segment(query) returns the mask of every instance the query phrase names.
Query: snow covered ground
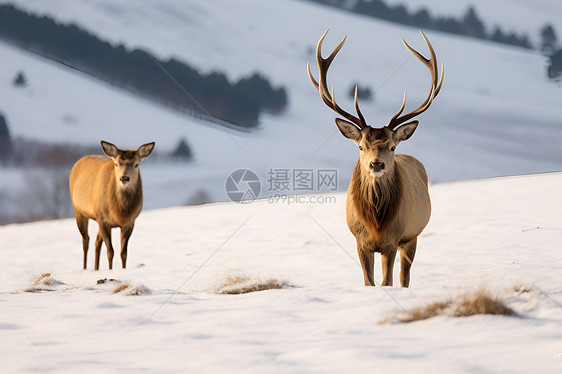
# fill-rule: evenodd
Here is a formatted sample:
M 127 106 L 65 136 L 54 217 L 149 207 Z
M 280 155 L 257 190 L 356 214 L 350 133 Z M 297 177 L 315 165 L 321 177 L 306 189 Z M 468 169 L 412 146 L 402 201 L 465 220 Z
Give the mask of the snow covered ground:
M 428 71 L 402 46 L 401 37 L 425 54 L 426 48 L 417 30 L 300 1 L 224 0 L 202 1 L 93 1 L 12 1 L 25 9 L 52 16 L 64 22 L 74 22 L 106 40 L 149 50 L 161 58 L 177 57 L 204 71 L 222 70 L 233 80 L 259 71 L 289 92 L 289 107 L 282 116 L 262 115 L 260 129 L 249 134 L 238 133 L 186 117 L 81 74 L 0 42 L 0 90 L 1 106 L 13 134 L 47 141 L 72 142 L 93 145 L 104 139 L 124 148 L 136 147 L 147 141 L 157 141 L 156 150 L 170 150 L 185 136 L 193 149 L 196 161 L 187 165 L 156 163 L 148 159 L 142 170 L 145 192 L 145 207 L 150 209 L 185 204 L 202 191 L 215 201 L 225 201 L 224 181 L 233 170 L 247 168 L 254 170 L 265 184 L 269 169 L 337 169 L 339 181 L 338 190 L 345 190 L 357 156 L 356 146 L 340 135 L 333 122 L 334 115 L 322 102 L 306 76 L 306 62 L 314 62 L 314 51 L 317 40 L 327 28 L 332 27 L 325 43 L 326 54 L 347 34 L 349 39 L 331 68 L 330 77 L 341 105 L 352 111 L 352 100 L 346 95 L 353 83 L 358 82 L 377 90 L 374 101 L 360 103 L 369 123 L 384 125 L 400 105 L 404 88 L 408 88 L 408 108 L 414 108 L 428 93 Z M 420 117 L 421 125 L 412 139 L 400 145 L 399 151 L 412 154 L 424 163 L 432 180 L 444 181 L 562 170 L 562 90 L 546 78 L 546 59 L 535 52 L 429 31 L 428 35 L 446 71 L 443 89 L 431 109 Z M 8 202 L 16 200 L 12 195 L 26 189 L 25 178 L 14 171 L 0 168 L 0 192 Z M 20 69 L 28 77 L 29 85 L 21 90 L 10 84 Z M 558 2 L 545 0 L 542 15 L 547 17 Z M 517 21 L 521 26 L 531 21 L 522 14 Z M 270 194 L 262 189 L 262 197 Z
M 276 204 L 263 200 L 244 205 L 223 203 L 145 211 L 139 217 L 130 243 L 128 269 L 108 271 L 104 248 L 100 272 L 92 271 L 93 253 L 89 254 L 90 269 L 81 271 L 82 254 L 78 232 L 72 219 L 0 227 L 0 243 L 3 259 L 0 264 L 0 362 L 3 372 L 137 372 L 160 373 L 210 372 L 271 373 L 333 373 L 371 371 L 463 373 L 467 372 L 558 373 L 562 371 L 562 202 L 562 173 L 438 184 L 430 186 L 433 205 L 432 220 L 421 236 L 413 268 L 411 289 L 364 287 L 353 238 L 344 221 L 345 194 L 337 193 L 334 201 L 326 203 Z M 520 317 L 486 316 L 459 318 L 444 316 L 408 324 L 379 322 L 419 306 L 456 297 L 481 288 L 500 296 Z M 283 281 L 297 286 L 240 295 L 222 295 L 216 291 L 223 280 L 240 276 Z M 124 282 L 132 287 L 114 295 L 113 290 Z M 380 258 L 376 256 L 376 281 L 381 279 Z M 52 275 L 35 282 L 45 272 Z
M 410 289 L 363 287 L 354 241 L 345 224 L 345 193 L 335 192 L 292 204 L 263 200 L 244 205 L 223 203 L 145 211 L 139 216 L 130 244 L 128 268 L 122 271 L 117 255 L 110 272 L 103 249 L 101 271 L 92 272 L 93 250 L 89 254 L 89 270 L 82 271 L 81 239 L 72 219 L 0 227 L 0 365 L 2 372 L 223 372 L 333 373 L 381 370 L 435 373 L 485 372 L 556 373 L 562 372 L 562 173 L 433 184 L 430 188 L 433 204 L 432 220 L 419 240 Z M 339 135 L 333 123 L 333 114 L 324 106 L 306 76 L 306 61 L 313 62 L 315 44 L 326 28 L 332 27 L 325 44 L 326 54 L 346 33 L 349 39 L 329 72 L 341 105 L 353 108 L 346 93 L 355 80 L 378 90 L 374 101 L 362 103 L 363 112 L 372 123 L 383 125 L 398 108 L 405 87 L 412 108 L 427 95 L 427 71 L 401 46 L 401 36 L 425 54 L 425 46 L 416 30 L 298 1 L 228 0 L 93 1 L 21 0 L 18 5 L 66 22 L 75 22 L 105 39 L 150 50 L 162 58 L 175 56 L 205 71 L 220 69 L 234 79 L 259 71 L 289 90 L 290 106 L 282 116 L 263 115 L 261 128 L 250 134 L 237 133 L 191 119 L 0 42 L 0 104 L 13 134 L 48 141 L 96 144 L 102 139 L 130 148 L 155 139 L 158 149 L 170 150 L 185 136 L 197 157 L 192 164 L 166 164 L 148 159 L 142 168 L 146 208 L 181 205 L 203 190 L 214 200 L 227 200 L 223 185 L 230 172 L 241 167 L 256 170 L 265 187 L 269 168 L 337 169 L 339 190 L 344 190 L 358 154 L 353 144 Z M 446 69 L 444 88 L 430 110 L 421 116 L 421 124 L 414 137 L 398 149 L 422 159 L 432 180 L 442 181 L 562 170 L 562 90 L 546 79 L 545 58 L 533 52 L 434 32 L 427 33 Z M 462 319 L 444 316 L 409 324 L 378 324 L 387 319 L 435 301 L 441 301 L 483 288 L 502 298 L 520 317 L 476 316 Z M 558 0 L 534 2 L 534 13 L 518 11 L 523 1 L 503 1 L 502 27 L 535 30 L 557 12 Z M 222 295 L 218 291 L 225 279 L 246 278 L 257 282 L 272 279 L 295 286 L 241 295 Z M 26 187 L 25 171 L 0 168 L 0 210 L 15 200 L 11 194 Z M 10 84 L 21 69 L 30 83 L 20 90 Z M 381 280 L 380 257 L 376 257 L 376 281 Z M 441 2 L 439 9 L 446 13 L 453 2 Z M 90 222 L 90 237 L 95 237 L 96 225 Z

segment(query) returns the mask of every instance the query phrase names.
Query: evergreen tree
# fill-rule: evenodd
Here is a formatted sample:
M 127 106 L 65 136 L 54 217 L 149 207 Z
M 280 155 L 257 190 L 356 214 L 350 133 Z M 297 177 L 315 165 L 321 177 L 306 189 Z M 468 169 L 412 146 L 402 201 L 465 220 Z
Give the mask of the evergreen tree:
M 562 76 L 562 49 L 560 50 L 550 56 L 550 63 L 547 70 L 549 78 L 555 79 Z
M 361 100 L 372 101 L 373 95 L 371 89 L 368 87 L 363 87 L 356 83 L 349 88 L 348 94 L 350 98 L 354 98 L 355 96 L 355 88 L 357 85 L 357 98 Z
M 186 138 L 182 138 L 179 142 L 176 148 L 172 154 L 174 156 L 181 159 L 188 160 L 192 158 L 193 156 L 192 152 L 185 139 Z
M 501 43 L 505 43 L 506 41 L 506 37 L 503 32 L 501 28 L 498 26 L 496 26 L 491 36 L 491 39 L 496 42 Z
M 483 22 L 479 18 L 475 10 L 471 5 L 467 11 L 463 19 L 463 25 L 465 30 L 468 35 L 478 38 L 484 39 L 486 36 L 486 34 Z
M 557 41 L 557 37 L 553 27 L 551 24 L 546 24 L 541 30 L 541 50 L 546 54 L 552 54 L 555 50 Z
M 0 113 L 0 162 L 4 163 L 8 161 L 12 153 L 12 144 L 8 127 L 5 117 Z
M 16 86 L 24 86 L 27 84 L 27 80 L 23 72 L 20 71 L 16 76 L 13 82 L 13 85 Z
M 415 26 L 424 28 L 426 27 L 431 28 L 433 23 L 431 14 L 429 12 L 426 8 L 423 8 L 418 11 L 412 16 L 412 22 Z
M 486 28 L 483 22 L 479 17 L 474 7 L 469 6 L 466 12 L 462 18 L 458 18 L 450 16 L 432 16 L 428 10 L 423 8 L 415 12 L 410 12 L 405 5 L 388 6 L 384 0 L 339 0 L 308 0 L 345 9 L 349 11 L 362 14 L 376 18 L 418 27 L 442 31 L 449 33 L 468 36 L 481 39 L 492 40 L 501 43 L 514 45 L 529 49 L 534 48 L 526 34 L 507 33 L 496 27 L 493 33 L 489 34 L 486 32 Z

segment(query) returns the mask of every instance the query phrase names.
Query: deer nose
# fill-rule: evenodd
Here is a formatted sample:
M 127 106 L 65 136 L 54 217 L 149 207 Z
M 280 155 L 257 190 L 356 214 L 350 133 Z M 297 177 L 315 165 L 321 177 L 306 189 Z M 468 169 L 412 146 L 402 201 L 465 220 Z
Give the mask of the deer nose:
M 126 176 L 124 176 L 120 178 L 120 181 L 123 183 L 128 183 L 130 180 L 130 178 Z
M 385 169 L 385 164 L 384 162 L 380 162 L 376 161 L 378 162 L 371 162 L 370 165 L 371 169 L 375 172 L 379 172 Z

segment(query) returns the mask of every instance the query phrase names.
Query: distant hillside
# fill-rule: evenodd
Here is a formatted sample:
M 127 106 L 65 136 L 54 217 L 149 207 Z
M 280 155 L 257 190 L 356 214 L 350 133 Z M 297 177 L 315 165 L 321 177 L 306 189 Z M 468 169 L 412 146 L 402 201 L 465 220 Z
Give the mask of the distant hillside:
M 513 32 L 506 32 L 497 26 L 491 31 L 487 31 L 483 21 L 481 20 L 474 7 L 470 6 L 462 18 L 433 16 L 429 9 L 423 8 L 415 12 L 411 11 L 404 5 L 398 5 L 392 6 L 387 4 L 382 0 L 307 0 L 314 2 L 336 7 L 352 12 L 407 25 L 428 29 L 432 29 L 449 33 L 493 41 L 499 43 L 513 45 L 529 49 L 533 47 L 528 36 L 524 33 L 517 34 Z
M 242 79 L 236 83 L 230 83 L 224 74 L 215 72 L 203 75 L 183 62 L 173 59 L 161 62 L 144 50 L 128 50 L 122 45 L 114 46 L 81 29 L 73 24 L 67 25 L 60 24 L 48 17 L 38 17 L 20 10 L 11 5 L 0 5 L 0 38 L 11 43 L 58 61 L 110 83 L 142 95 L 174 109 L 211 120 L 215 118 L 246 128 L 254 127 L 258 124 L 260 112 L 278 113 L 285 109 L 288 100 L 285 88 L 273 88 L 268 80 L 258 74 Z

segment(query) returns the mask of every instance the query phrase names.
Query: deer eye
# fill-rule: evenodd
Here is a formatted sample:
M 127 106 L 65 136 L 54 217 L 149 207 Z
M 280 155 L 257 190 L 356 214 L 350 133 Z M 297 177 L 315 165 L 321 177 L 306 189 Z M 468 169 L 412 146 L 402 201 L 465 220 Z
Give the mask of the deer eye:
M 115 161 L 114 163 L 114 166 L 117 167 L 118 167 L 118 165 Z
M 362 151 L 363 151 L 363 148 L 360 144 L 359 146 L 359 150 Z
M 392 146 L 390 150 L 393 152 L 393 150 L 394 152 L 396 147 L 394 146 Z
M 135 164 L 134 166 L 136 169 L 139 165 L 140 164 Z

